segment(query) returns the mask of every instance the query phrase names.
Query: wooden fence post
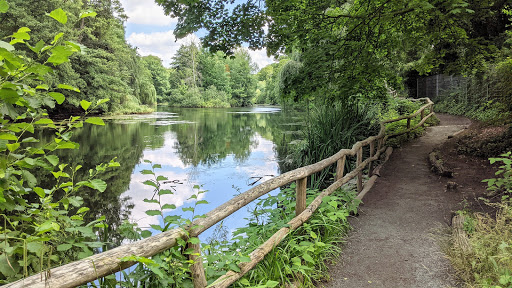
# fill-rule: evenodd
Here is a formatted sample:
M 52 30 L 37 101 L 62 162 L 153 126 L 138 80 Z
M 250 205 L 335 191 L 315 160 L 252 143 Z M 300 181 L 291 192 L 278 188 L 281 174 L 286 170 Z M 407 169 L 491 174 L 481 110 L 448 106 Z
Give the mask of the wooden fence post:
M 203 288 L 207 286 L 207 283 L 204 270 L 200 247 L 200 243 L 194 244 L 188 242 L 188 248 L 193 249 L 193 253 L 189 254 L 189 260 L 194 261 L 190 269 L 192 277 L 194 288 Z
M 362 163 L 363 151 L 362 147 L 360 147 L 357 153 L 356 168 L 358 168 L 361 164 Z M 363 176 L 362 170 L 358 172 L 357 179 L 357 187 L 358 193 L 362 191 L 362 174 Z
M 306 207 L 306 199 L 307 181 L 307 177 L 306 177 L 296 181 L 296 215 L 298 215 L 304 211 Z
M 424 108 L 421 112 L 421 117 L 420 121 L 422 121 L 424 117 L 424 113 L 425 109 Z M 424 127 L 424 124 L 422 124 L 422 127 Z
M 375 141 L 371 141 L 370 144 L 370 157 L 373 157 L 375 153 Z M 368 176 L 371 177 L 373 173 L 373 162 L 372 160 L 369 164 L 369 167 Z
M 336 181 L 342 178 L 343 178 L 344 168 L 346 159 L 346 155 L 342 155 L 344 156 L 337 161 L 336 177 Z

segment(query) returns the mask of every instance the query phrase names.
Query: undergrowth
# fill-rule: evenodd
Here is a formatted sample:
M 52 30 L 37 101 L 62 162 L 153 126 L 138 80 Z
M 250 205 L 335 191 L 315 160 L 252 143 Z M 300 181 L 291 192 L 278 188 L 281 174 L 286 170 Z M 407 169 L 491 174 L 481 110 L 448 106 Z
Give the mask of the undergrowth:
M 495 203 L 486 203 L 495 209 L 495 213 L 490 214 L 476 213 L 465 211 L 459 211 L 465 215 L 464 229 L 469 238 L 470 250 L 466 251 L 453 242 L 448 255 L 460 278 L 470 287 L 487 287 L 491 288 L 512 287 L 512 200 L 510 196 L 512 192 L 512 153 L 509 152 L 498 158 L 490 158 L 491 163 L 499 162 L 503 164 L 496 173 L 497 178 L 483 180 L 488 183 L 489 193 L 502 195 L 502 201 Z

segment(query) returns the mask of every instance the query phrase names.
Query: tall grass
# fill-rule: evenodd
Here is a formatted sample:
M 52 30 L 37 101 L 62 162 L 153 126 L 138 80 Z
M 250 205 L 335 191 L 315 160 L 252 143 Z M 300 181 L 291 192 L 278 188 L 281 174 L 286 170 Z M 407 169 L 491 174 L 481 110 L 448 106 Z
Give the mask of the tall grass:
M 379 128 L 378 123 L 375 119 L 376 111 L 374 107 L 370 106 L 363 107 L 357 104 L 335 103 L 332 105 L 324 105 L 314 106 L 308 113 L 306 125 L 303 130 L 303 139 L 294 143 L 295 144 L 287 158 L 286 169 L 293 169 L 312 164 L 331 156 L 343 148 L 350 148 L 355 143 L 377 133 Z M 326 169 L 312 176 L 311 183 L 324 183 L 335 171 L 335 166 L 330 169 Z M 346 161 L 347 169 L 351 161 Z

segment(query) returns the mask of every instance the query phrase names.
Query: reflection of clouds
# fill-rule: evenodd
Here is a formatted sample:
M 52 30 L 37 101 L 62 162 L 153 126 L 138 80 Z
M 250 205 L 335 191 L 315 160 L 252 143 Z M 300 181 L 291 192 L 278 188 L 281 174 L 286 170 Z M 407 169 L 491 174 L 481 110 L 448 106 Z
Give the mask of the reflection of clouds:
M 249 161 L 252 165 L 240 165 L 236 167 L 236 169 L 247 174 L 247 178 L 254 177 L 264 177 L 258 184 L 271 178 L 272 177 L 264 175 L 272 175 L 277 176 L 278 171 L 279 167 L 275 158 L 274 143 L 262 137 L 257 133 L 256 133 L 254 137 L 257 144 L 252 148 L 251 161 Z
M 163 147 L 155 150 L 145 150 L 143 153 L 143 160 L 149 160 L 155 164 L 165 165 L 177 168 L 184 169 L 188 168 L 190 166 L 183 163 L 176 151 L 176 148 L 178 143 L 175 132 L 167 132 L 163 134 L 164 142 Z
M 146 215 L 145 211 L 150 210 L 159 210 L 158 204 L 152 203 L 147 203 L 142 200 L 153 197 L 158 200 L 158 195 L 156 195 L 153 187 L 143 184 L 144 181 L 152 179 L 152 175 L 144 175 L 139 172 L 144 169 L 150 169 L 150 165 L 144 164 L 137 166 L 131 180 L 129 189 L 123 193 L 122 197 L 130 197 L 134 204 L 131 221 L 135 222 L 141 227 L 149 227 L 150 224 L 162 224 L 159 216 L 150 216 Z M 180 208 L 186 204 L 192 205 L 195 200 L 188 200 L 197 190 L 192 187 L 197 183 L 190 183 L 187 179 L 187 174 L 184 170 L 179 172 L 168 170 L 168 166 L 162 164 L 162 169 L 156 169 L 155 174 L 167 177 L 169 181 L 178 180 L 184 184 L 162 183 L 161 189 L 168 189 L 172 190 L 175 194 L 167 195 L 162 195 L 160 199 L 162 205 L 167 204 L 173 204 L 178 208 L 175 210 L 164 210 L 164 214 L 183 214 Z M 206 193 L 198 195 L 198 200 L 204 199 Z M 176 189 L 171 189 L 174 185 Z

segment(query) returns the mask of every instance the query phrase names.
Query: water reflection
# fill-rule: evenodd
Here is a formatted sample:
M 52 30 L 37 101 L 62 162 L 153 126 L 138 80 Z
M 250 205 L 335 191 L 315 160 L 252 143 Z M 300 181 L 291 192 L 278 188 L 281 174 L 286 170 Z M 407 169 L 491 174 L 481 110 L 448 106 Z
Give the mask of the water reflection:
M 207 192 L 200 195 L 211 204 L 199 206 L 196 214 L 205 213 L 227 201 L 236 194 L 247 190 L 254 181 L 261 177 L 261 182 L 280 173 L 278 159 L 286 153 L 286 144 L 293 139 L 293 132 L 301 126 L 297 125 L 286 125 L 297 123 L 295 116 L 280 112 L 279 108 L 258 107 L 238 109 L 192 109 L 160 108 L 158 112 L 147 115 L 135 115 L 110 118 L 104 127 L 87 125 L 75 133 L 74 140 L 80 144 L 80 149 L 69 154 L 65 151 L 59 152 L 62 162 L 84 165 L 76 179 L 88 176 L 88 170 L 115 157 L 121 164 L 121 168 L 110 170 L 100 177 L 109 184 L 106 192 L 84 191 L 82 196 L 87 206 L 91 208 L 91 220 L 105 214 L 112 230 L 110 236 L 115 246 L 121 242 L 120 237 L 115 231 L 123 219 L 129 218 L 145 228 L 151 224 L 161 224 L 156 217 L 148 217 L 144 211 L 157 208 L 152 204 L 143 202 L 143 198 L 151 198 L 154 192 L 150 187 L 141 183 L 149 178 L 139 172 L 144 169 L 150 169 L 150 165 L 141 161 L 146 159 L 163 166 L 155 172 L 172 180 L 178 180 L 184 184 L 177 185 L 175 195 L 165 195 L 163 202 L 176 205 L 178 209 L 170 213 L 179 213 L 181 207 L 191 204 L 187 200 L 194 192 L 193 185 L 201 185 Z M 230 229 L 242 225 L 247 212 L 243 209 L 223 223 Z M 41 181 L 51 181 L 50 177 L 42 175 Z

